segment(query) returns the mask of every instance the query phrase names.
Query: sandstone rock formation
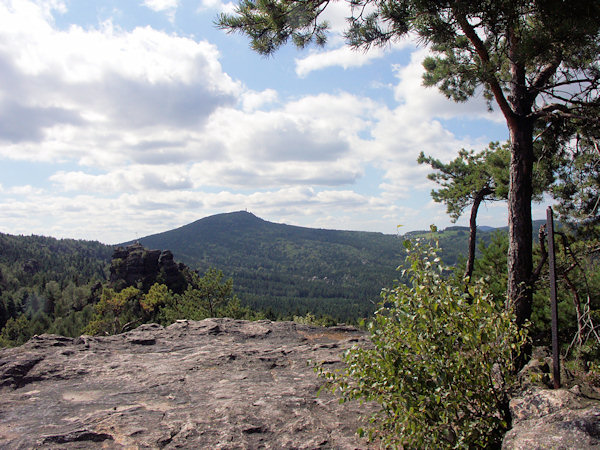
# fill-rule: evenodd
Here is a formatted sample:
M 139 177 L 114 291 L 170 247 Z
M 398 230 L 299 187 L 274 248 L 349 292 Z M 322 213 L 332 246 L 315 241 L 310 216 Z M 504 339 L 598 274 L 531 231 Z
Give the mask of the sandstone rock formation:
M 511 399 L 510 404 L 513 427 L 504 437 L 502 449 L 507 450 L 569 449 L 585 449 L 600 448 L 600 391 L 591 385 L 582 383 L 578 384 L 572 373 L 561 366 L 561 379 L 566 387 L 559 389 L 548 389 L 552 385 L 550 373 L 552 362 L 549 350 L 542 348 L 535 348 L 530 362 L 518 373 L 522 392 Z
M 69 338 L 53 335 L 36 336 L 21 347 L 0 350 L 0 449 L 187 448 L 234 449 L 283 448 L 311 449 L 318 448 L 350 449 L 371 447 L 367 442 L 358 438 L 355 431 L 378 406 L 353 402 L 344 404 L 326 390 L 318 394 L 322 381 L 314 373 L 308 361 L 320 361 L 330 368 L 340 365 L 340 354 L 352 345 L 369 346 L 366 334 L 350 327 L 322 328 L 288 322 L 251 322 L 226 319 L 208 319 L 203 321 L 180 321 L 166 328 L 153 324 L 143 325 L 133 331 L 114 336 Z M 569 389 L 551 390 L 532 385 L 519 396 L 512 399 L 513 428 L 505 437 L 502 449 L 581 449 L 600 448 L 600 393 L 575 386 Z
M 166 285 L 174 292 L 181 293 L 185 288 L 187 283 L 182 272 L 185 266 L 175 262 L 171 250 L 146 250 L 139 242 L 125 247 L 117 247 L 113 253 L 110 269 L 110 283 L 119 290 L 125 287 L 141 284 L 143 290 L 147 291 L 152 284 L 159 282 Z
M 339 363 L 342 350 L 354 344 L 369 345 L 365 335 L 350 327 L 321 328 L 287 322 L 249 322 L 226 319 L 208 319 L 200 322 L 180 321 L 166 328 L 151 324 L 120 335 L 101 337 L 83 336 L 75 339 L 49 335 L 35 337 L 21 347 L 0 350 L 0 448 L 87 448 L 321 448 L 368 448 L 368 444 L 355 435 L 361 415 L 368 414 L 375 406 L 355 403 L 339 404 L 338 399 L 325 390 L 318 396 L 322 380 L 317 377 L 307 360 L 321 361 L 333 367 Z
M 555 390 L 534 388 L 511 400 L 510 406 L 513 419 L 513 427 L 505 436 L 502 448 L 506 450 L 569 449 L 600 449 L 600 402 L 597 397 L 598 393 L 588 392 L 582 392 L 581 386 L 575 386 L 570 389 L 559 389 Z

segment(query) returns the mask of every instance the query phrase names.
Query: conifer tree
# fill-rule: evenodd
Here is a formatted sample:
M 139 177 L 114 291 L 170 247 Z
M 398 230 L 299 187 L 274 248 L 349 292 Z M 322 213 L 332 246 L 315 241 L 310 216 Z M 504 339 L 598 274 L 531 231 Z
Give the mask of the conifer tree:
M 533 192 L 534 130 L 546 130 L 551 124 L 576 120 L 597 124 L 599 119 L 600 45 L 600 2 L 596 0 L 438 0 L 347 0 L 352 10 L 345 36 L 351 47 L 365 49 L 409 36 L 415 36 L 429 47 L 433 55 L 424 60 L 424 85 L 438 87 L 447 97 L 459 102 L 466 100 L 482 90 L 490 105 L 499 108 L 505 118 L 510 138 L 510 183 L 508 196 L 509 238 L 507 306 L 514 308 L 518 323 L 523 324 L 532 314 L 532 230 L 531 203 Z M 334 0 L 241 0 L 233 14 L 223 14 L 217 19 L 218 26 L 230 32 L 241 32 L 250 38 L 252 48 L 263 54 L 271 54 L 291 39 L 298 48 L 313 42 L 322 46 L 326 41 L 328 24 L 320 16 Z
M 472 276 L 475 258 L 477 227 L 477 213 L 482 202 L 487 201 L 505 200 L 507 195 L 508 177 L 507 162 L 509 158 L 508 149 L 500 146 L 496 143 L 491 143 L 487 149 L 478 153 L 472 151 L 460 150 L 458 157 L 446 164 L 421 152 L 417 160 L 421 164 L 429 164 L 435 171 L 427 176 L 441 186 L 438 190 L 432 190 L 431 195 L 434 201 L 446 204 L 447 212 L 450 216 L 452 221 L 456 222 L 467 206 L 471 205 L 469 225 L 470 230 L 469 237 L 467 262 L 464 276 L 467 280 Z

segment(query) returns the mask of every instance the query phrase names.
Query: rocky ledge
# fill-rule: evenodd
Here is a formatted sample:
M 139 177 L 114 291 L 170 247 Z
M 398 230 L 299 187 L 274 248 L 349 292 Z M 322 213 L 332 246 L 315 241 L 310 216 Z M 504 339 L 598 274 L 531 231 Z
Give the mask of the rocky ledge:
M 548 389 L 552 385 L 551 378 L 552 356 L 549 350 L 543 347 L 538 347 L 534 349 L 532 358 L 519 374 L 520 391 L 514 395 L 510 402 L 510 408 L 513 426 L 504 437 L 502 450 L 579 449 L 600 449 L 600 389 L 584 380 L 575 378 L 571 372 L 565 369 L 565 365 L 561 365 L 561 377 L 564 387 L 560 389 Z
M 363 416 L 375 407 L 354 402 L 342 404 L 327 391 L 318 392 L 322 382 L 315 374 L 308 360 L 319 361 L 332 366 L 339 365 L 341 352 L 354 344 L 365 345 L 369 342 L 364 334 L 351 327 L 321 328 L 287 322 L 249 322 L 226 319 L 208 319 L 200 322 L 180 321 L 166 328 L 156 325 L 144 325 L 130 332 L 114 336 L 69 338 L 52 335 L 37 336 L 21 347 L 0 350 L 0 448 L 275 448 L 369 448 L 355 433 Z
M 0 449 L 199 448 L 223 449 L 294 448 L 298 449 L 331 448 L 339 449 L 370 448 L 354 433 L 376 406 L 354 402 L 342 404 L 325 389 L 319 394 L 323 381 L 317 377 L 308 361 L 318 361 L 329 367 L 341 366 L 340 354 L 352 345 L 369 346 L 369 340 L 365 334 L 351 327 L 322 328 L 288 322 L 251 322 L 226 319 L 209 319 L 202 321 L 180 321 L 166 328 L 152 324 L 116 336 L 68 338 L 54 335 L 36 336 L 21 347 L 0 350 Z M 506 434 L 503 444 L 505 450 L 556 448 L 600 448 L 600 393 L 596 388 L 585 389 L 580 386 L 557 390 L 531 386 L 510 401 L 514 428 Z
M 600 396 L 597 390 L 585 385 L 575 385 L 570 388 L 552 390 L 545 388 L 533 387 L 510 400 L 510 407 L 513 420 L 513 428 L 505 435 L 502 450 L 584 449 L 600 449 Z

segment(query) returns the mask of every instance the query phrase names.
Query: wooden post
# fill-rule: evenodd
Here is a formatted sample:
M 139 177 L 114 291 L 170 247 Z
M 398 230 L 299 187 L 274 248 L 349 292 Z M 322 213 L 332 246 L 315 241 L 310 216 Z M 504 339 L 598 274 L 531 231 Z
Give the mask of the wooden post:
M 556 276 L 555 255 L 554 236 L 553 213 L 552 208 L 548 206 L 547 211 L 548 252 L 549 264 L 550 292 L 551 306 L 552 340 L 553 366 L 553 384 L 555 389 L 559 389 L 561 384 L 560 375 L 560 352 L 558 338 L 558 316 L 557 297 Z

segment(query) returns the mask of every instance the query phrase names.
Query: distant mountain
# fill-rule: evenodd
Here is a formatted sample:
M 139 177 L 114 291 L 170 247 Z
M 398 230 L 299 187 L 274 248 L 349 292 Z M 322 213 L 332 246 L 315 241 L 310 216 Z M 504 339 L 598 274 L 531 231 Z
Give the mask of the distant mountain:
M 280 315 L 303 314 L 309 311 L 330 314 L 342 321 L 371 314 L 383 287 L 391 287 L 399 275 L 396 268 L 403 263 L 405 254 L 402 244 L 403 238 L 432 237 L 430 232 L 420 231 L 410 232 L 403 236 L 387 235 L 380 233 L 318 229 L 294 226 L 266 221 L 248 212 L 242 211 L 207 217 L 176 229 L 141 238 L 139 242 L 147 248 L 172 250 L 176 260 L 202 272 L 213 266 L 233 278 L 236 291 L 246 304 L 259 309 L 271 309 Z M 451 266 L 458 263 L 466 256 L 469 231 L 468 227 L 452 226 L 438 233 L 444 261 Z M 478 241 L 489 242 L 496 229 L 491 227 L 478 227 Z M 533 227 L 540 227 L 537 220 Z
M 175 261 L 202 272 L 211 267 L 221 270 L 234 279 L 234 289 L 244 304 L 267 313 L 268 318 L 284 318 L 309 312 L 317 316 L 328 315 L 338 321 L 350 321 L 369 316 L 375 308 L 382 288 L 392 287 L 399 274 L 395 269 L 403 263 L 405 254 L 402 242 L 405 238 L 439 239 L 443 258 L 447 264 L 454 265 L 466 255 L 468 232 L 467 227 L 450 227 L 434 235 L 425 231 L 413 232 L 400 236 L 377 233 L 315 229 L 268 222 L 244 211 L 208 217 L 179 228 L 138 239 L 147 250 L 165 250 L 165 252 L 153 252 L 142 249 L 140 263 L 145 265 L 144 255 L 173 255 Z M 73 336 L 80 332 L 93 315 L 93 304 L 99 300 L 102 283 L 106 283 L 111 255 L 118 255 L 114 247 L 95 242 L 37 236 L 16 236 L 0 233 L 0 330 L 10 318 L 17 318 L 22 312 L 32 321 L 28 329 L 33 334 L 46 331 Z M 494 231 L 506 232 L 508 228 L 492 229 L 481 227 L 478 233 L 478 240 L 488 243 Z M 534 238 L 542 221 L 535 221 Z
M 236 291 L 243 303 L 260 310 L 272 310 L 274 318 L 309 312 L 331 315 L 338 320 L 349 320 L 367 316 L 374 310 L 382 288 L 391 287 L 400 274 L 395 269 L 404 262 L 403 238 L 432 238 L 429 232 L 410 232 L 403 236 L 387 235 L 381 233 L 316 229 L 269 222 L 247 212 L 242 211 L 207 217 L 176 229 L 141 238 L 139 242 L 148 249 L 170 250 L 176 261 L 203 272 L 213 266 L 233 278 Z M 47 280 L 57 280 L 62 288 L 72 281 L 77 285 L 87 283 L 92 279 L 103 279 L 113 248 L 99 243 L 32 236 L 28 237 L 0 234 L 0 289 L 15 293 L 20 286 L 44 286 Z M 455 265 L 466 255 L 468 228 L 455 226 L 448 228 L 437 235 L 443 250 L 442 257 L 447 264 Z M 496 229 L 480 226 L 477 238 L 487 243 Z M 536 221 L 534 237 L 541 221 Z
M 403 260 L 403 248 L 399 237 L 380 233 L 315 229 L 268 222 L 250 213 L 242 211 L 208 217 L 176 229 L 138 239 L 146 248 L 171 250 L 177 260 L 193 268 L 203 271 L 210 267 L 218 268 L 233 278 L 236 291 L 245 303 L 260 309 L 271 309 L 280 314 L 302 314 L 313 311 L 332 315 L 341 320 L 365 316 L 372 312 L 382 287 L 390 287 L 397 276 L 396 268 Z

